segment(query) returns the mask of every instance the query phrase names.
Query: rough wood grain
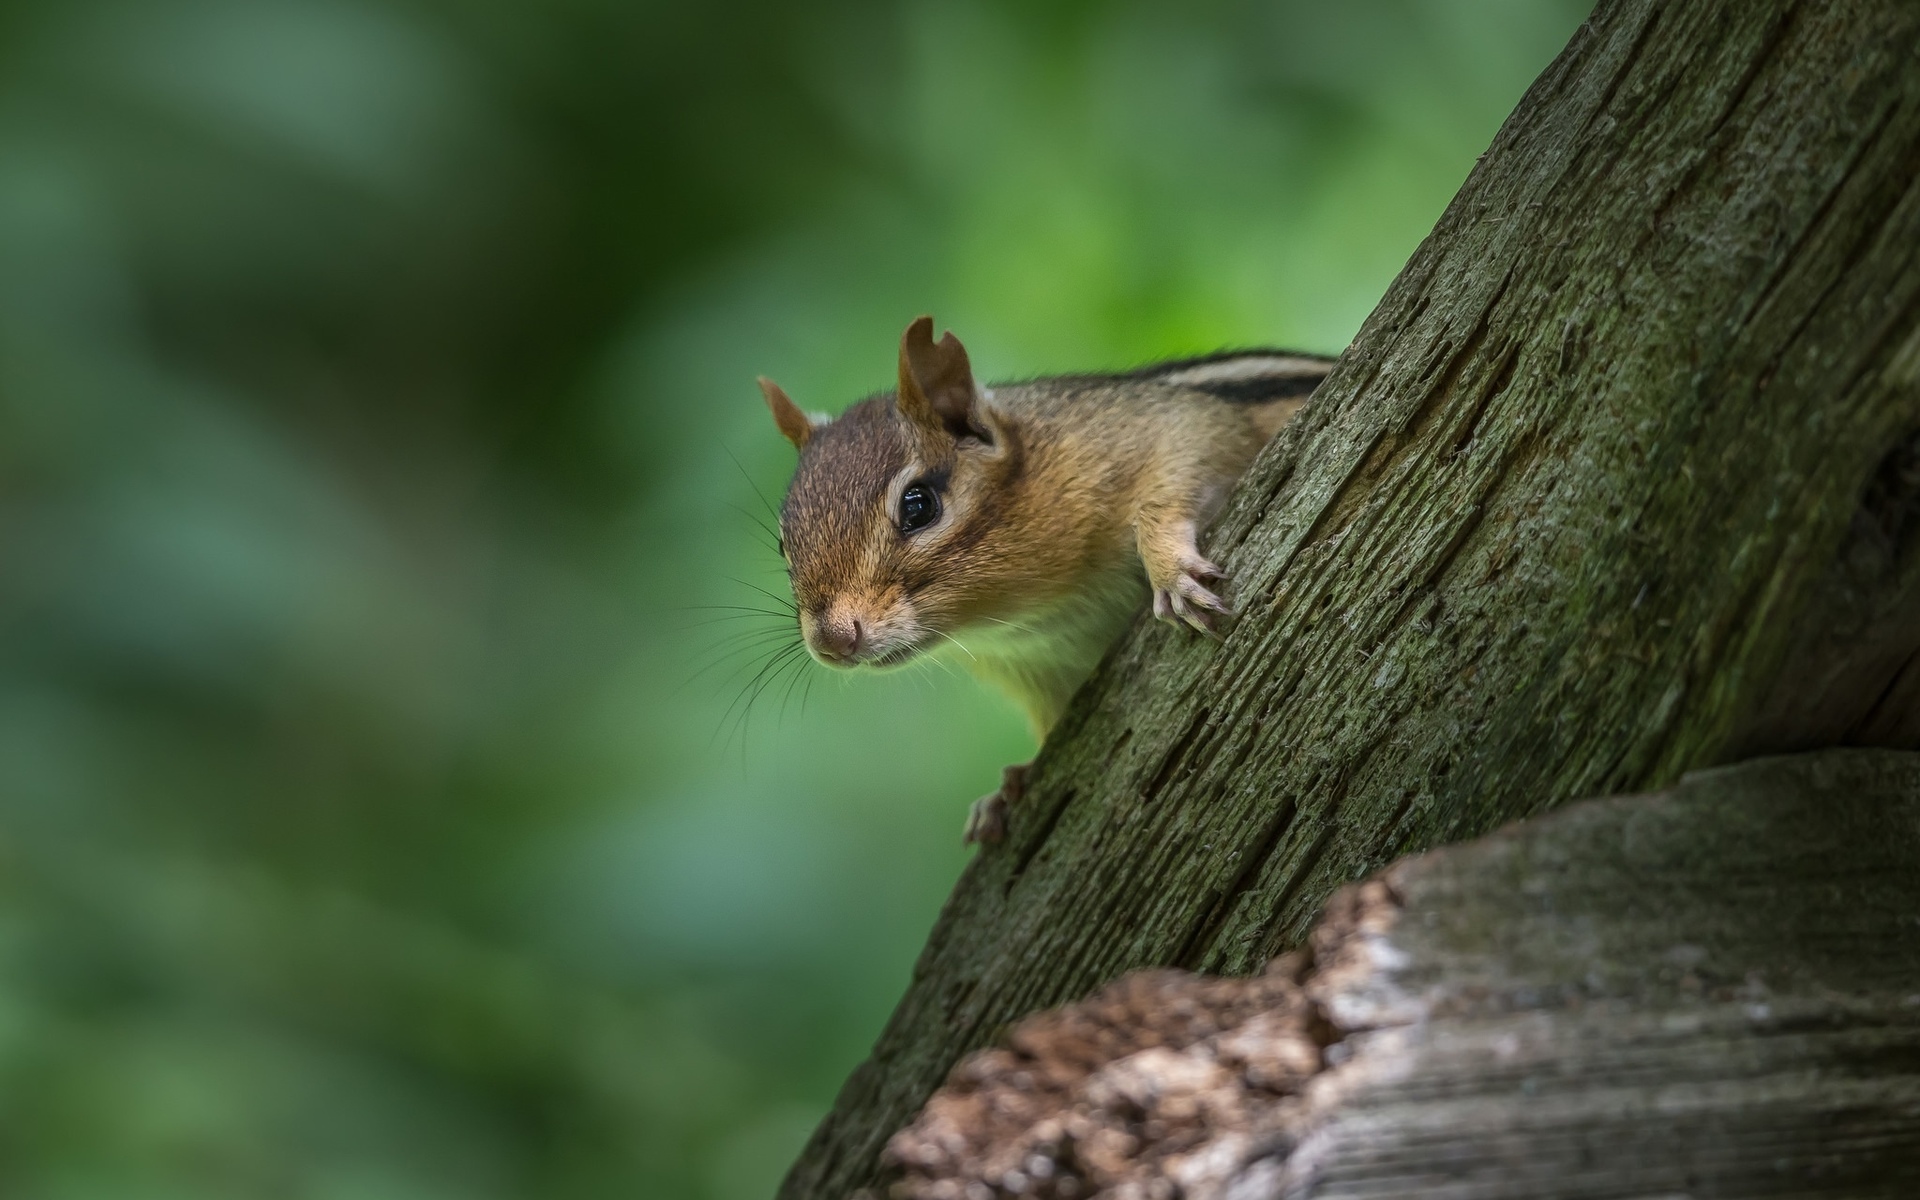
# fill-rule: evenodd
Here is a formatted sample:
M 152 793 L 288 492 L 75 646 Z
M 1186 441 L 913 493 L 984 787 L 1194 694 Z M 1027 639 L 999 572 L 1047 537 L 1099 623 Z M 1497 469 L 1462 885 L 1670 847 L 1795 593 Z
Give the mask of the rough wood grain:
M 1661 794 L 1592 801 L 1402 862 L 1336 894 L 1311 937 L 1312 959 L 1291 954 L 1258 979 L 1225 979 L 1164 970 L 1132 974 L 1093 998 L 1021 1023 L 1003 1048 L 972 1055 L 888 1150 L 900 1173 L 883 1191 L 896 1200 L 1146 1200 L 1336 1200 L 1415 1195 L 1430 1200 L 1600 1200 L 1617 1197 L 1908 1197 L 1920 1193 L 1920 860 L 1920 753 L 1845 750 L 1767 759 L 1694 775 Z
M 872 1177 L 880 1147 L 958 1059 L 1012 1021 L 1145 965 L 1246 972 L 1298 941 L 1330 891 L 1402 854 L 1481 833 L 1578 796 L 1646 789 L 1742 754 L 1843 740 L 1912 745 L 1916 722 L 1915 523 L 1894 521 L 1878 559 L 1845 557 L 1861 525 L 1911 508 L 1913 482 L 1897 467 L 1920 422 L 1920 8 L 1905 0 L 1607 0 L 1530 92 L 1308 409 L 1256 464 L 1210 541 L 1245 615 L 1218 647 L 1141 623 L 1087 687 L 1042 752 L 1006 845 L 978 858 L 955 889 L 894 1018 L 789 1177 L 781 1195 L 836 1200 Z M 1853 646 L 1838 684 L 1812 645 L 1825 637 Z
M 1358 919 L 1359 894 L 1331 918 L 1355 931 L 1309 990 L 1343 1034 L 1338 1065 L 1307 1088 L 1297 1141 L 1269 1196 L 1323 1200 L 1415 1195 L 1431 1200 L 1635 1197 L 1909 1197 L 1920 1194 L 1920 807 L 1920 754 L 1846 750 L 1761 760 L 1697 774 L 1662 794 L 1598 800 L 1397 864 L 1381 876 L 1384 912 Z

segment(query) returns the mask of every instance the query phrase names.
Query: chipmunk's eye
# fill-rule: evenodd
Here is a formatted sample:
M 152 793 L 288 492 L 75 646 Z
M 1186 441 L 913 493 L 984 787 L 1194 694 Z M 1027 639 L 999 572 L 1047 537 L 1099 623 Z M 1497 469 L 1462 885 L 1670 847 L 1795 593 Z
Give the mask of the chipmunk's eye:
M 930 525 L 939 519 L 941 512 L 938 496 L 932 488 L 922 484 L 913 484 L 902 493 L 899 505 L 899 528 L 903 534 L 910 534 Z

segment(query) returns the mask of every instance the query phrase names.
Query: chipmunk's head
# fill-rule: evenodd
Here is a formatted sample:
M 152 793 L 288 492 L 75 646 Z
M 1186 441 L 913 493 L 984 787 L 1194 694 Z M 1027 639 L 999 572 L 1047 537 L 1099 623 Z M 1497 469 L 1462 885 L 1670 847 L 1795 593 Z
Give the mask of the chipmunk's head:
M 779 429 L 801 454 L 780 518 L 782 544 L 806 645 L 816 659 L 833 666 L 892 666 L 934 646 L 952 631 L 993 611 L 993 597 L 1018 566 L 994 535 L 1011 485 L 1021 471 L 1022 450 L 1017 426 L 993 406 L 974 380 L 965 348 L 950 332 L 935 343 L 931 317 L 921 317 L 907 328 L 900 347 L 898 392 L 866 399 L 835 419 L 803 413 L 771 380 L 759 381 Z

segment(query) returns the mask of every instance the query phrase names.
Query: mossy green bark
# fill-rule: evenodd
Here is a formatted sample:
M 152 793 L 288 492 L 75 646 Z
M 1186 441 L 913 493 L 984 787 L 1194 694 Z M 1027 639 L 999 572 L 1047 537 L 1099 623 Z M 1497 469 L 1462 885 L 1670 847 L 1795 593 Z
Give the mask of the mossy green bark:
M 1536 83 L 1308 409 L 1255 465 L 1209 541 L 1243 615 L 1220 645 L 1141 620 L 1081 695 L 1040 756 L 1007 843 L 982 855 L 960 880 L 891 1023 L 786 1182 L 787 1199 L 841 1197 L 875 1177 L 878 1152 L 959 1057 L 1023 1014 L 1076 998 L 1127 970 L 1155 964 L 1244 973 L 1297 941 L 1330 890 L 1405 853 L 1464 838 L 1578 797 L 1660 787 L 1690 769 L 1760 750 L 1852 740 L 1911 745 L 1916 724 L 1895 706 L 1917 686 L 1912 454 L 1901 454 L 1920 427 L 1920 5 L 1902 0 L 1608 0 Z M 1878 665 L 1844 688 L 1818 673 L 1869 641 Z M 1793 701 L 1825 695 L 1816 722 Z

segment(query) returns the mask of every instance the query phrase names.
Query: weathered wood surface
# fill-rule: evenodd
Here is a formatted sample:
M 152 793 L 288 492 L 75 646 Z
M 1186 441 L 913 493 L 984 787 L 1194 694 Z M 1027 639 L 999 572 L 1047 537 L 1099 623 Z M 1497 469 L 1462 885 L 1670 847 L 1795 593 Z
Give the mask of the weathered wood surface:
M 1300 1139 L 1272 1196 L 1338 1198 L 1419 1195 L 1427 1200 L 1673 1196 L 1915 1197 L 1920 1191 L 1920 754 L 1862 750 L 1765 759 L 1690 776 L 1667 793 L 1587 802 L 1476 841 L 1398 863 L 1381 877 L 1392 901 L 1310 990 L 1345 1037 L 1343 1063 L 1308 1089 Z
M 1843 749 L 1757 761 L 1698 774 L 1659 794 L 1592 801 L 1402 862 L 1337 894 L 1310 939 L 1314 954 L 1247 981 L 1149 971 L 1017 1028 L 1006 1048 L 974 1055 L 889 1149 L 902 1173 L 884 1191 L 901 1200 L 1182 1196 L 1183 1200 L 1349 1200 L 1417 1195 L 1425 1200 L 1599 1200 L 1618 1197 L 1911 1197 L 1920 1194 L 1920 753 Z
M 958 1058 L 1022 1015 L 1065 1001 L 1137 967 L 1165 964 L 1244 973 L 1298 941 L 1330 891 L 1402 854 L 1478 834 L 1576 797 L 1645 789 L 1739 755 L 1840 741 L 1916 745 L 1916 532 L 1911 440 L 1920 419 L 1920 5 L 1902 0 L 1607 0 L 1530 92 L 1309 408 L 1256 464 L 1210 540 L 1244 615 L 1220 646 L 1141 622 L 1080 697 L 1041 754 L 1006 844 L 978 858 L 956 887 L 893 1020 L 784 1185 L 784 1198 L 840 1198 L 872 1177 L 880 1148 Z

